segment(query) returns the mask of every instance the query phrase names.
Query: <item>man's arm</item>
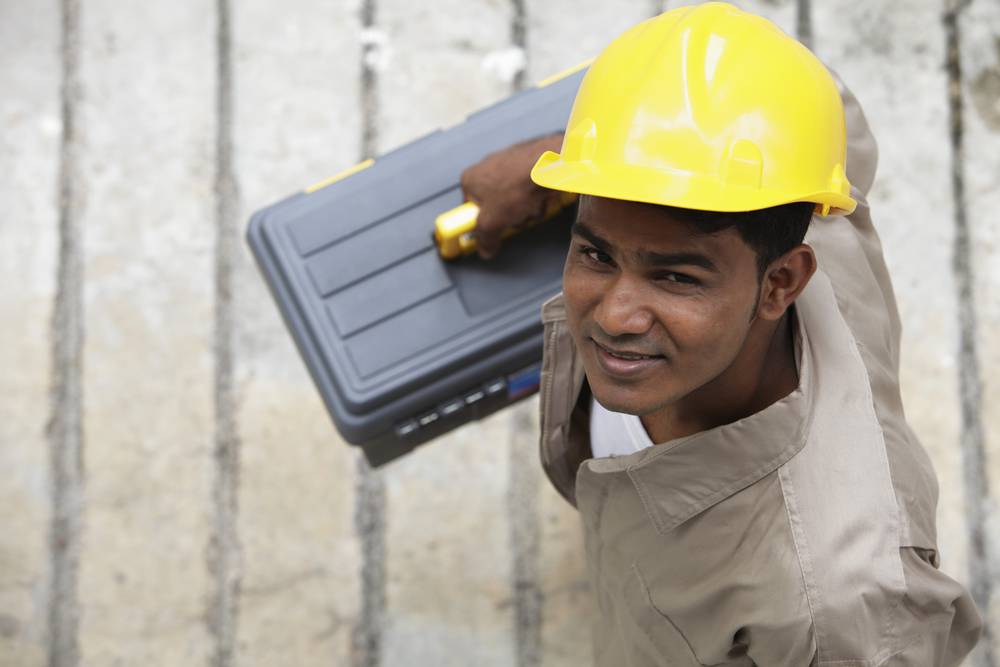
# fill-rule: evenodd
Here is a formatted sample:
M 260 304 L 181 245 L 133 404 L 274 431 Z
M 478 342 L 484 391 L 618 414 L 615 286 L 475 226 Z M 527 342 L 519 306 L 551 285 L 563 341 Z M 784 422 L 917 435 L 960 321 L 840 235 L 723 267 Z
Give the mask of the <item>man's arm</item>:
M 868 372 L 885 441 L 894 486 L 904 525 L 899 549 L 905 583 L 896 626 L 897 652 L 881 664 L 895 667 L 924 665 L 943 666 L 958 665 L 976 644 L 983 623 L 968 591 L 938 569 L 934 520 L 938 489 L 931 463 L 904 418 L 898 382 L 901 325 L 897 305 L 880 240 L 872 221 L 867 195 L 874 180 L 878 158 L 876 143 L 857 99 L 834 72 L 844 103 L 848 142 L 846 170 L 858 208 L 846 218 L 815 219 L 806 240 L 815 248 L 821 269 L 830 277 L 840 310 L 857 341 Z

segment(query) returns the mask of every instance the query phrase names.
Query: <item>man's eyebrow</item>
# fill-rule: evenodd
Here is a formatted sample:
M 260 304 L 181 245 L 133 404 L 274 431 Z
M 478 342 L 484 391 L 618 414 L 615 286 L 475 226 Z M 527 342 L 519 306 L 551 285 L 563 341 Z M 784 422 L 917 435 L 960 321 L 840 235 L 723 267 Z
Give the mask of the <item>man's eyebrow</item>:
M 613 247 L 611 243 L 601 237 L 578 220 L 571 225 L 571 233 L 579 236 L 587 240 L 598 249 L 609 254 Z
M 713 272 L 718 272 L 718 268 L 712 260 L 701 253 L 691 252 L 662 253 L 653 251 L 639 250 L 636 255 L 639 264 L 650 267 L 673 266 L 687 265 L 700 267 Z M 571 233 L 584 238 L 600 251 L 610 254 L 614 248 L 613 244 L 600 236 L 580 221 L 575 221 L 571 228 Z
M 638 254 L 640 264 L 652 267 L 667 266 L 678 266 L 683 265 L 700 267 L 709 271 L 718 272 L 716 265 L 706 256 L 702 254 L 693 252 L 664 253 L 660 253 L 649 251 L 639 251 Z

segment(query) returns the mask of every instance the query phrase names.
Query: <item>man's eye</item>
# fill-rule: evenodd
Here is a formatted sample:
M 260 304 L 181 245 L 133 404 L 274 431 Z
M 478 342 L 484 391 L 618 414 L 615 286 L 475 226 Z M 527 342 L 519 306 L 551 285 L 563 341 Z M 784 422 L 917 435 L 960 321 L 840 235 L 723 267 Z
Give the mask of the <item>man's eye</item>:
M 591 261 L 600 264 L 607 264 L 611 262 L 611 256 L 595 248 L 588 246 L 583 246 L 579 248 L 579 252 L 589 259 Z
M 667 272 L 658 277 L 662 281 L 686 285 L 695 285 L 700 284 L 698 280 L 685 274 L 673 272 Z

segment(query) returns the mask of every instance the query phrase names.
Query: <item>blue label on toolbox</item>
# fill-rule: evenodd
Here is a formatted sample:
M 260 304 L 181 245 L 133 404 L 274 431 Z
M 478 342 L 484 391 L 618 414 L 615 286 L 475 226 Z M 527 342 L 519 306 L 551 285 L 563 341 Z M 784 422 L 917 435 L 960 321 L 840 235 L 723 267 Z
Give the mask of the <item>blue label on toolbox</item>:
M 541 361 L 507 376 L 508 400 L 513 400 L 537 391 L 540 383 L 540 379 Z

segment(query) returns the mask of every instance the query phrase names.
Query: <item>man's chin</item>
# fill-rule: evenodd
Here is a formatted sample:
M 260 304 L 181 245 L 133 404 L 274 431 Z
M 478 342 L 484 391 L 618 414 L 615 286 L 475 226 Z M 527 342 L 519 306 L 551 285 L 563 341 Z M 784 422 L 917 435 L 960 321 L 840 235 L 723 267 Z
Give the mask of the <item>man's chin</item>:
M 646 399 L 635 396 L 632 392 L 608 390 L 607 388 L 591 384 L 591 392 L 595 400 L 608 410 L 614 412 L 637 416 L 643 416 L 656 411 L 660 406 L 651 403 Z

